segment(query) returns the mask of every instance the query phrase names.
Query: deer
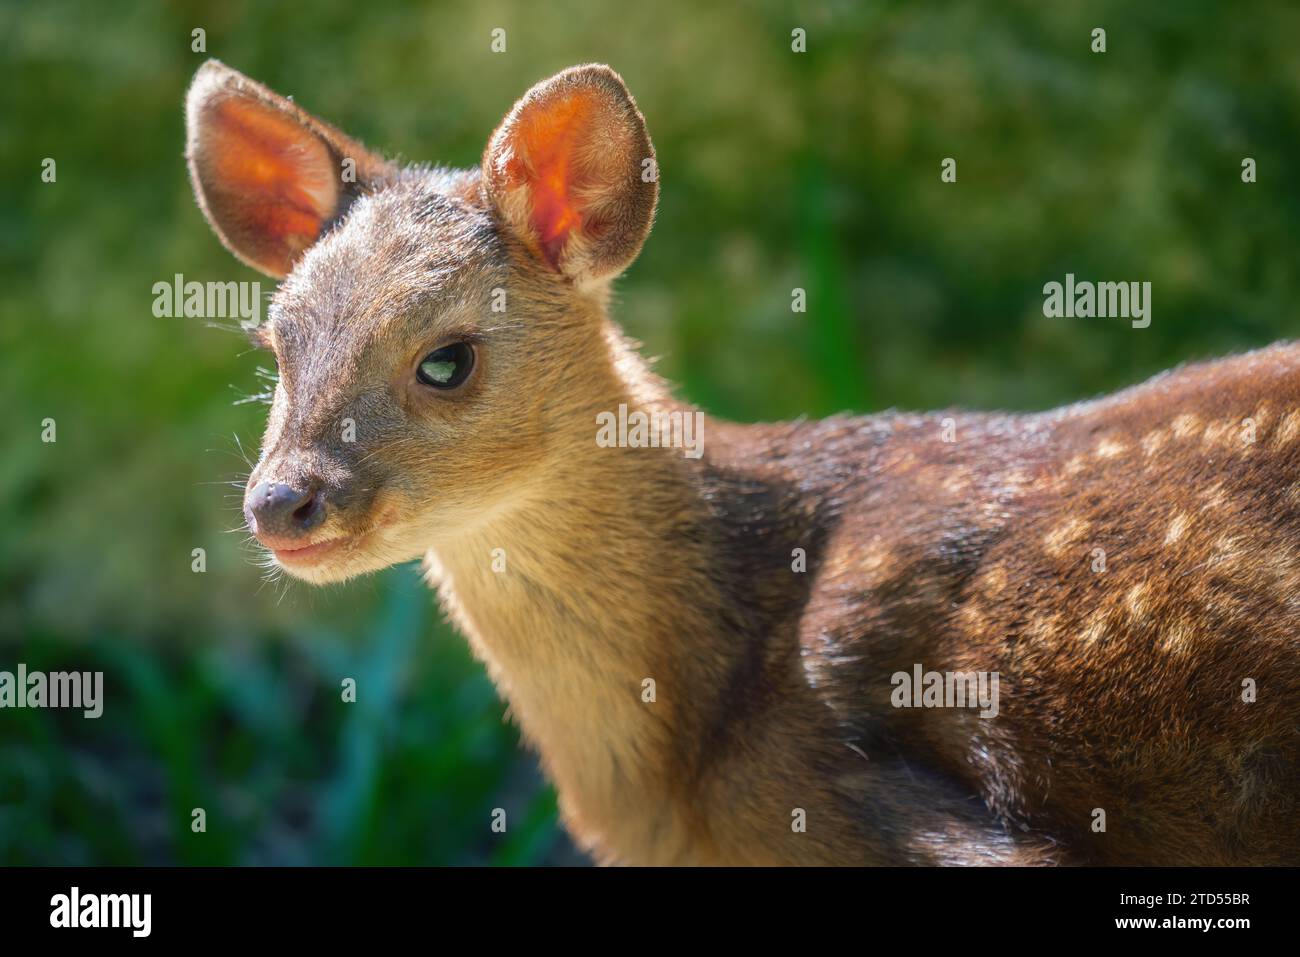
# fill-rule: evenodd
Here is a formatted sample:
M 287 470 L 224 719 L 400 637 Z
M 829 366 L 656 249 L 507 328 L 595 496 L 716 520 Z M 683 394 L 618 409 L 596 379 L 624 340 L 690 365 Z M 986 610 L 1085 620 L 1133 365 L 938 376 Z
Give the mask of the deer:
M 186 95 L 186 159 L 197 204 L 222 243 L 242 262 L 279 282 L 265 320 L 249 332 L 278 367 L 264 438 L 243 497 L 246 526 L 277 570 L 319 586 L 418 560 L 445 613 L 470 642 L 557 793 L 562 825 L 597 863 L 632 865 L 1244 865 L 1300 863 L 1300 348 L 1292 343 L 1178 368 L 1120 392 L 1047 412 L 895 411 L 766 424 L 722 422 L 678 398 L 609 315 L 612 282 L 635 260 L 652 227 L 661 179 L 644 117 L 619 74 L 604 64 L 570 67 L 528 89 L 493 130 L 477 168 L 396 163 L 219 60 L 200 66 Z M 634 434 L 598 442 L 599 422 L 621 409 L 654 421 L 698 421 L 697 454 Z M 972 676 L 995 677 L 996 708 L 959 700 Z

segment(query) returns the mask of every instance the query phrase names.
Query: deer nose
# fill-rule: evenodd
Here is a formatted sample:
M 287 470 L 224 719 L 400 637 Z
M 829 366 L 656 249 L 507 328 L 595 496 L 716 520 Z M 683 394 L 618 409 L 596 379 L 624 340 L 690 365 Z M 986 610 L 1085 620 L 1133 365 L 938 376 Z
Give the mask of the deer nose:
M 300 538 L 324 521 L 326 511 L 322 494 L 317 483 L 301 486 L 263 480 L 246 494 L 245 514 L 254 535 L 281 538 Z

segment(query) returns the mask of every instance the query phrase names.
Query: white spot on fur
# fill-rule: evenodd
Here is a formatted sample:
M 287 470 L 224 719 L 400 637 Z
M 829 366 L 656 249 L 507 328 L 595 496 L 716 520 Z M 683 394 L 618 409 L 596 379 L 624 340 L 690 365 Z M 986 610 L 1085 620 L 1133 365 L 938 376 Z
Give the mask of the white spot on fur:
M 1054 557 L 1060 557 L 1066 552 L 1067 548 L 1085 534 L 1089 526 L 1088 521 L 1078 518 L 1070 518 L 1050 532 L 1043 540 L 1044 549 Z
M 1214 550 L 1210 560 L 1212 564 L 1220 564 L 1232 562 L 1239 558 L 1242 554 L 1240 536 L 1223 535 L 1216 539 L 1213 545 Z
M 1131 588 L 1125 598 L 1124 602 L 1131 618 L 1139 620 L 1145 615 L 1150 587 L 1148 583 L 1139 583 Z
M 987 570 L 982 577 L 982 589 L 987 593 L 995 595 L 1005 589 L 1008 582 L 1008 577 L 1005 568 L 999 565 L 995 565 Z
M 861 566 L 864 571 L 872 572 L 877 571 L 889 564 L 890 550 L 876 541 L 865 554 Z
M 1279 446 L 1288 444 L 1295 440 L 1300 434 L 1300 411 L 1292 410 L 1280 422 L 1273 436 L 1273 443 Z
M 1081 636 L 1082 642 L 1086 645 L 1092 645 L 1098 643 L 1106 636 L 1108 629 L 1108 622 L 1103 614 L 1097 614 L 1086 626 Z
M 1183 439 L 1189 438 L 1201 430 L 1200 420 L 1195 414 L 1185 413 L 1175 418 L 1172 424 L 1173 433 L 1176 438 Z
M 1102 440 L 1097 446 L 1094 453 L 1100 458 L 1106 459 L 1115 457 L 1126 451 L 1128 447 L 1127 444 L 1120 440 L 1112 438 L 1108 438 Z
M 1202 436 L 1203 443 L 1209 446 L 1218 445 L 1236 433 L 1238 425 L 1234 420 L 1211 422 L 1206 426 Z
M 1216 482 L 1201 491 L 1201 497 L 1206 501 L 1202 507 L 1202 511 L 1209 510 L 1216 510 L 1222 508 L 1226 503 L 1226 497 L 1223 490 L 1223 484 L 1220 482 Z
M 1049 645 L 1058 643 L 1060 637 L 1059 630 L 1061 615 L 1057 612 L 1049 616 L 1036 618 L 1030 626 L 1030 636 L 1036 640 Z
M 1187 654 L 1191 650 L 1196 633 L 1185 621 L 1176 620 L 1161 630 L 1160 648 L 1170 654 L 1180 656 Z
M 1141 444 L 1145 455 L 1152 456 L 1159 452 L 1168 439 L 1168 432 L 1163 429 L 1154 429 L 1141 439 Z
M 985 631 L 987 623 L 985 615 L 973 602 L 967 602 L 962 609 L 959 616 L 967 631 L 974 634 L 980 634 Z

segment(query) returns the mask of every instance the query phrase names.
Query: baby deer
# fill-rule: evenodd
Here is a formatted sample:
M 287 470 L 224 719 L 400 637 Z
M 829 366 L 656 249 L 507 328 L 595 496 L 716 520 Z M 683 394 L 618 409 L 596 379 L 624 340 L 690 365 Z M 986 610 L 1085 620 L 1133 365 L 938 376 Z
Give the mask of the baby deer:
M 634 260 L 652 225 L 659 175 L 642 115 L 618 75 L 606 66 L 575 66 L 530 89 L 497 127 L 476 170 L 398 166 L 226 65 L 206 62 L 187 95 L 188 161 L 197 200 L 222 242 L 244 262 L 282 281 L 256 343 L 274 352 L 280 370 L 261 453 L 244 498 L 248 527 L 290 575 L 330 583 L 419 557 L 558 788 L 565 825 L 600 861 L 647 864 L 1300 863 L 1300 348 L 1289 345 L 1173 372 L 1114 396 L 1042 415 L 891 414 L 767 425 L 716 422 L 675 399 L 606 315 L 610 282 Z

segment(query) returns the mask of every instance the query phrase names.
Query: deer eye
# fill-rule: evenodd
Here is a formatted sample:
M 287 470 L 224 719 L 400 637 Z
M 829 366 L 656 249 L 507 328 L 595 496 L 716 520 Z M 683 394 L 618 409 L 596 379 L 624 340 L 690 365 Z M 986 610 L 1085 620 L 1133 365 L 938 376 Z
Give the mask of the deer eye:
M 471 346 L 466 343 L 457 343 L 440 348 L 429 354 L 420 362 L 417 372 L 419 381 L 434 388 L 446 390 L 455 388 L 464 382 L 472 370 L 474 363 L 474 352 Z

